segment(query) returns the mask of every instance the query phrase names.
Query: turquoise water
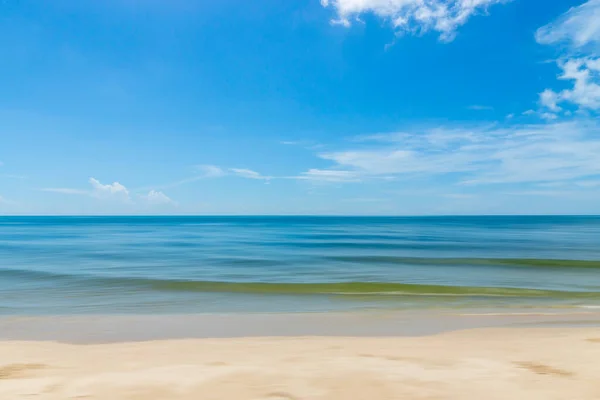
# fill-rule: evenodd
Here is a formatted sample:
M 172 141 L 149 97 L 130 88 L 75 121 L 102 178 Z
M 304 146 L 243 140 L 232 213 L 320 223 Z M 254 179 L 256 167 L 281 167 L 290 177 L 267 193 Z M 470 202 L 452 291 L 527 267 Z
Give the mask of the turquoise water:
M 503 307 L 575 307 L 594 308 L 600 306 L 600 217 L 562 217 L 123 217 L 0 217 L 0 314 L 174 313 L 269 312 L 301 312 L 368 309 Z

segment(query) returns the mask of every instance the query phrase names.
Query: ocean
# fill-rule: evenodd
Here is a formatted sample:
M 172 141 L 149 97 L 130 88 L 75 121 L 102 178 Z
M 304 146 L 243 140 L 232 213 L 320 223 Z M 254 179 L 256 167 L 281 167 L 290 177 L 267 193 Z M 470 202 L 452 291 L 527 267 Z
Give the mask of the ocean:
M 600 216 L 344 217 L 283 216 L 166 216 L 62 217 L 0 217 L 0 315 L 148 314 L 167 313 L 298 313 L 342 311 L 446 309 L 600 309 Z

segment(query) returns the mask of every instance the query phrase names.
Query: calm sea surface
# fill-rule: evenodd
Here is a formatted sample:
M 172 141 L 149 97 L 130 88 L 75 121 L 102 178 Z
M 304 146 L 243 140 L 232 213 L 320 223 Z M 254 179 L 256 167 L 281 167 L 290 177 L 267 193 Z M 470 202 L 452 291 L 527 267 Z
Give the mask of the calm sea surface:
M 299 312 L 382 309 L 501 307 L 519 308 L 538 307 L 594 308 L 600 307 L 600 217 L 566 217 L 559 217 L 125 217 L 0 217 L 0 314 L 11 315 L 60 314 L 278 312 Z

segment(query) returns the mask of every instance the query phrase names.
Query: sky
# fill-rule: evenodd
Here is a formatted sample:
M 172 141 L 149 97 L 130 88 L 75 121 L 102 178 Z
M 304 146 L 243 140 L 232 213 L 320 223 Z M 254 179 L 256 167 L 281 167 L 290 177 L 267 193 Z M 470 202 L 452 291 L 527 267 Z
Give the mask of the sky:
M 1 0 L 0 11 L 0 215 L 240 214 L 381 215 L 537 214 L 600 214 L 600 0 L 103 0 Z

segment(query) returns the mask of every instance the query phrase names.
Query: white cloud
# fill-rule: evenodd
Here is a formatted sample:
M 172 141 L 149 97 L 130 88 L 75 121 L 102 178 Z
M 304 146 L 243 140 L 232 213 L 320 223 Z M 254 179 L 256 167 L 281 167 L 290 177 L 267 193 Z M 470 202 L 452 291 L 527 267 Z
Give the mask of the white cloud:
M 446 175 L 449 182 L 468 184 L 548 182 L 564 180 L 583 179 L 600 173 L 600 126 L 592 120 L 584 121 L 558 122 L 543 124 L 519 125 L 511 127 L 487 126 L 460 129 L 443 127 L 406 133 L 383 135 L 363 136 L 354 148 L 318 154 L 321 159 L 332 161 L 330 169 L 311 169 L 300 175 L 304 179 L 350 181 L 396 177 L 407 179 Z
M 549 89 L 545 89 L 539 96 L 540 100 L 540 104 L 545 107 L 554 112 L 560 111 L 562 109 L 556 104 L 559 100 L 558 94 L 553 91 Z
M 552 121 L 557 119 L 558 117 L 556 114 L 548 112 L 543 112 L 538 116 L 543 119 L 548 121 Z
M 540 95 L 540 104 L 550 110 L 556 112 L 562 110 L 556 103 L 563 102 L 568 102 L 582 108 L 593 110 L 600 110 L 600 58 L 577 58 L 559 62 L 559 66 L 563 72 L 557 79 L 572 81 L 573 88 L 563 90 L 557 93 L 550 89 L 544 90 Z
M 557 62 L 558 66 L 562 72 L 557 79 L 568 81 L 573 87 L 559 91 L 547 89 L 540 94 L 540 104 L 551 111 L 556 112 L 561 109 L 558 104 L 570 104 L 581 109 L 596 111 L 600 110 L 600 0 L 590 0 L 577 7 L 573 7 L 555 21 L 538 29 L 536 33 L 537 43 L 558 46 L 562 53 Z
M 153 189 L 146 194 L 137 195 L 136 199 L 141 201 L 133 201 L 129 190 L 123 185 L 118 182 L 110 184 L 103 184 L 97 179 L 92 177 L 88 180 L 91 186 L 91 190 L 87 190 L 72 188 L 42 188 L 41 191 L 65 194 L 80 195 L 101 199 L 108 201 L 116 201 L 122 203 L 143 205 L 145 204 L 153 206 L 164 205 L 176 205 L 177 203 L 167 196 L 164 192 Z
M 431 31 L 439 33 L 440 40 L 445 41 L 453 40 L 459 27 L 466 23 L 469 18 L 474 15 L 486 13 L 488 7 L 495 4 L 508 2 L 506 0 L 321 0 L 322 6 L 334 8 L 337 16 L 331 23 L 343 25 L 347 27 L 351 25 L 351 21 L 358 19 L 364 14 L 373 14 L 380 18 L 390 22 L 393 27 L 398 33 L 421 34 Z
M 515 114 L 513 113 L 509 113 L 511 114 L 506 115 L 506 119 L 510 119 L 514 118 Z
M 594 110 L 600 109 L 600 58 L 594 59 L 575 59 L 569 60 L 560 66 L 564 73 L 558 78 L 560 79 L 573 81 L 573 89 L 569 90 L 564 90 L 559 94 L 562 100 L 574 103 L 581 107 Z
M 526 110 L 526 111 L 522 113 L 522 115 L 527 116 L 535 116 L 544 120 L 549 121 L 553 121 L 557 119 L 558 119 L 558 114 L 554 112 L 547 111 L 547 109 L 546 108 L 542 108 L 537 111 L 533 110 Z M 566 111 L 563 115 L 567 115 Z M 561 110 L 560 107 L 559 110 Z
M 175 205 L 176 203 L 170 198 L 165 194 L 162 191 L 151 190 L 145 195 L 140 196 L 147 202 L 151 205 Z
M 592 51 L 596 52 L 600 45 L 600 0 L 589 0 L 581 5 L 570 9 L 564 14 L 554 21 L 538 29 L 535 36 L 537 43 L 551 45 L 564 45 L 579 51 Z
M 99 198 L 115 198 L 120 199 L 126 201 L 130 201 L 130 197 L 128 189 L 117 181 L 111 184 L 103 184 L 99 181 L 93 177 L 89 179 L 89 183 L 93 186 L 92 195 Z
M 255 171 L 247 169 L 234 168 L 230 168 L 230 170 L 233 174 L 243 178 L 251 179 L 264 180 L 269 180 L 273 178 L 269 176 L 267 176 L 261 175 L 261 174 Z
M 92 187 L 92 189 L 88 190 L 72 188 L 42 188 L 41 191 L 48 192 L 67 194 L 82 195 L 89 196 L 101 199 L 112 199 L 127 202 L 131 202 L 129 190 L 123 185 L 118 182 L 115 182 L 111 184 L 103 184 L 95 178 L 91 177 L 88 181 Z

